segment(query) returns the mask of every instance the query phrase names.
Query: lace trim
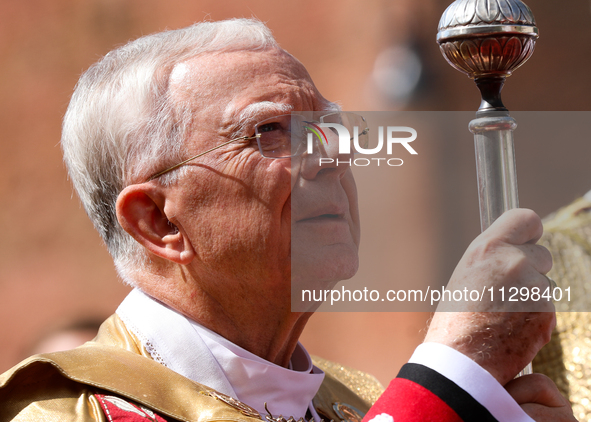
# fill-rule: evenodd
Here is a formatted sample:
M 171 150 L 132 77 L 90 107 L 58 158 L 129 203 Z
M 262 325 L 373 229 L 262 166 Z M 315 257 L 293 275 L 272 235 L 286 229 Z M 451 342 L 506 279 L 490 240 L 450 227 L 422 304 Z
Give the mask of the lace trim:
M 154 346 L 150 341 L 146 340 L 144 341 L 142 338 L 142 343 L 147 352 L 149 353 L 153 360 L 161 364 L 166 367 L 167 367 L 167 365 L 162 357 L 158 352 Z
M 125 318 L 120 315 L 119 316 L 123 321 L 128 329 L 139 339 L 142 345 L 150 355 L 153 360 L 166 367 L 168 366 L 162 357 L 159 353 L 156 348 L 146 336 L 142 334 L 132 322 Z

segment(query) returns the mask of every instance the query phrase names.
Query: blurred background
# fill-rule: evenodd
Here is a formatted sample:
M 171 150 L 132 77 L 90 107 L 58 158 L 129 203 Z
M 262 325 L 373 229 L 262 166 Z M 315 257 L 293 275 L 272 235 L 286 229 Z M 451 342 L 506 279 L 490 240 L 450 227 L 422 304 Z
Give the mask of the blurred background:
M 34 352 L 50 333 L 65 327 L 87 327 L 111 314 L 128 291 L 117 279 L 110 257 L 74 195 L 63 166 L 59 144 L 61 120 L 78 77 L 90 65 L 114 47 L 145 34 L 186 26 L 196 21 L 254 16 L 268 24 L 281 45 L 304 63 L 324 97 L 340 103 L 345 110 L 477 110 L 480 97 L 473 82 L 449 66 L 440 55 L 435 39 L 438 20 L 450 1 L 432 0 L 303 0 L 289 1 L 257 0 L 164 0 L 0 0 L 0 243 L 0 373 Z M 465 136 L 443 142 L 400 180 L 390 186 L 381 186 L 381 196 L 387 195 L 390 208 L 380 210 L 394 220 L 409 222 L 398 230 L 397 247 L 391 251 L 388 264 L 395 283 L 397 277 L 425 282 L 447 280 L 469 242 L 480 232 L 472 140 L 466 124 Z M 507 81 L 503 95 L 505 106 L 514 111 L 590 111 L 591 17 L 589 0 L 569 0 L 568 5 L 548 0 L 529 0 L 541 34 L 533 57 Z M 375 374 L 384 384 L 391 380 L 422 338 L 428 315 L 421 313 L 323 313 L 313 316 L 302 340 L 311 353 Z M 591 145 L 584 132 L 578 136 L 542 135 L 533 142 L 519 144 L 519 128 L 515 133 L 521 205 L 546 215 L 591 190 L 590 165 Z M 413 146 L 420 150 L 420 138 Z M 367 202 L 361 209 L 372 209 Z

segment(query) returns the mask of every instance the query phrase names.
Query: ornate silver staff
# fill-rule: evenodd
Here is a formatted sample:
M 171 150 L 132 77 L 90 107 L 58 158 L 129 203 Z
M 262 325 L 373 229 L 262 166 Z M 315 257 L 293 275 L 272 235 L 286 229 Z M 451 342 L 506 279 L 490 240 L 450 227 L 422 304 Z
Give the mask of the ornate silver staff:
M 475 119 L 470 122 L 469 129 L 474 134 L 481 223 L 481 229 L 485 230 L 505 211 L 518 206 L 518 196 L 514 154 L 513 131 L 517 125 L 501 101 L 501 91 L 506 78 L 532 55 L 538 35 L 534 17 L 530 9 L 521 0 L 456 0 L 444 12 L 439 23 L 437 38 L 441 52 L 450 65 L 473 79 L 480 90 L 482 100 Z M 532 373 L 530 364 L 522 373 Z

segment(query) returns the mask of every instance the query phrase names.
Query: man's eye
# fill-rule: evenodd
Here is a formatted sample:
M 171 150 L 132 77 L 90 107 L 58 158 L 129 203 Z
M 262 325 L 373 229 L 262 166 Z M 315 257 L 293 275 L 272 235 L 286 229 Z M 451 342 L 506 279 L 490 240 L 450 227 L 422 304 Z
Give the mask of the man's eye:
M 264 133 L 278 130 L 282 130 L 282 127 L 280 123 L 276 122 L 271 122 L 273 123 L 266 123 L 258 127 L 258 132 L 260 133 Z

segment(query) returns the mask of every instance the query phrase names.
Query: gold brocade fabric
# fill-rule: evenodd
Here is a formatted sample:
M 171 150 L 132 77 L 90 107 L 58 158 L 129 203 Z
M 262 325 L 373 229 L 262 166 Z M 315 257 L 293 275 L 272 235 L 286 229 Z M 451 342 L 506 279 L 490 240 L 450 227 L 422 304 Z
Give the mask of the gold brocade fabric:
M 314 364 L 326 373 L 331 375 L 361 397 L 366 403 L 373 404 L 383 392 L 384 388 L 381 384 L 375 377 L 371 375 L 340 364 L 317 357 L 313 357 Z
M 114 315 L 104 322 L 96 339 L 74 350 L 34 356 L 24 361 L 0 376 L 0 422 L 11 421 L 19 422 L 44 421 L 107 422 L 94 394 L 107 392 L 143 406 L 172 421 L 201 422 L 225 421 L 260 422 L 247 406 L 188 379 L 152 360 L 137 338 L 129 332 L 118 316 Z M 362 373 L 343 369 L 328 372 L 313 402 L 314 406 L 322 418 L 354 422 L 368 410 L 376 391 L 381 388 L 378 382 Z M 340 367 L 323 360 L 318 366 Z M 346 378 L 347 385 L 338 378 Z
M 545 374 L 554 380 L 563 395 L 571 401 L 575 417 L 580 421 L 591 422 L 591 312 L 573 312 L 572 310 L 591 310 L 591 201 L 581 198 L 548 218 L 544 223 L 545 233 L 539 243 L 548 248 L 552 254 L 554 262 L 553 269 L 548 274 L 562 289 L 571 288 L 571 304 L 557 304 L 557 324 L 550 343 L 543 348 L 533 361 L 534 371 Z

